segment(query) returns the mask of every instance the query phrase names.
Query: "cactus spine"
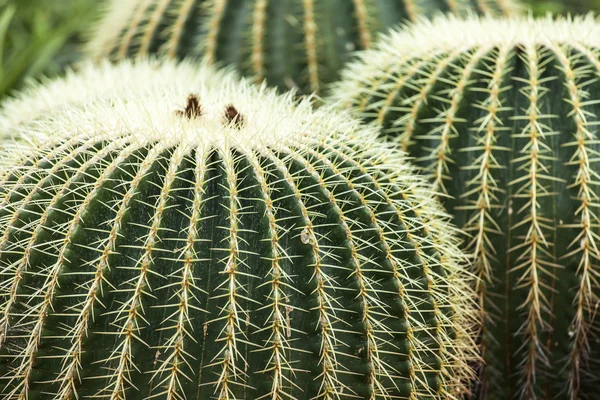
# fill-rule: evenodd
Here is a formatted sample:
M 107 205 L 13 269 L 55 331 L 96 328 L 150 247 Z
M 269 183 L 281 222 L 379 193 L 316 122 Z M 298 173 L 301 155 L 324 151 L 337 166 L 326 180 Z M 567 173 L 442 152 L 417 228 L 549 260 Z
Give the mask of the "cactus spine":
M 99 25 L 88 48 L 88 54 L 94 59 L 109 57 L 115 61 L 130 56 L 144 56 L 155 54 L 171 58 L 206 57 L 209 61 L 233 65 L 245 75 L 286 90 L 296 88 L 305 93 L 319 92 L 323 84 L 333 82 L 352 51 L 367 48 L 371 45 L 375 34 L 401 22 L 413 21 L 422 16 L 429 16 L 437 12 L 450 12 L 461 16 L 469 11 L 485 14 L 515 14 L 517 9 L 514 0 L 387 0 L 381 1 L 361 0 L 128 0 L 114 0 Z
M 455 223 L 471 236 L 466 247 L 474 259 L 475 271 L 481 280 L 477 290 L 484 317 L 481 347 L 486 366 L 482 376 L 482 392 L 492 399 L 523 398 L 583 398 L 598 392 L 594 371 L 600 350 L 597 344 L 598 322 L 593 320 L 598 308 L 600 260 L 599 244 L 598 143 L 596 132 L 600 114 L 597 95 L 600 89 L 600 27 L 592 17 L 553 21 L 524 19 L 502 20 L 472 18 L 463 22 L 448 17 L 412 26 L 404 33 L 392 33 L 342 74 L 348 81 L 338 84 L 334 98 L 359 116 L 378 125 L 382 135 L 399 144 L 426 170 L 438 191 L 446 195 L 443 200 Z
M 294 103 L 291 94 L 283 97 L 206 69 L 197 73 L 188 65 L 124 64 L 85 69 L 4 107 L 6 112 L 30 104 L 41 104 L 47 96 L 68 99 L 63 105 L 30 119 L 5 117 L 5 129 L 41 144 L 22 149 L 21 159 L 0 167 L 0 272 L 0 367 L 4 399 L 39 398 L 65 399 L 103 397 L 114 399 L 240 399 L 450 398 L 464 392 L 472 373 L 468 365 L 477 360 L 471 336 L 476 315 L 468 273 L 461 266 L 462 257 L 446 217 L 429 190 L 393 147 L 374 142 L 374 133 L 326 107 L 312 112 L 309 99 Z M 119 88 L 96 96 L 91 88 L 101 85 Z

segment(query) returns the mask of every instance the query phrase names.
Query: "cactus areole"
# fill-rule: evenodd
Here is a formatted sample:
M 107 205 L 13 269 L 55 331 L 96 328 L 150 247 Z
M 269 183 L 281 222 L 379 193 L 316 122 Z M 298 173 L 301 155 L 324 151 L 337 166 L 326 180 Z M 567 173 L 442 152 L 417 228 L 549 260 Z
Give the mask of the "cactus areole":
M 600 349 L 597 343 L 600 258 L 599 147 L 597 132 L 600 121 L 600 25 L 591 17 L 574 19 L 500 20 L 474 18 L 464 21 L 446 18 L 413 26 L 405 32 L 392 33 L 374 50 L 366 53 L 343 74 L 347 80 L 337 86 L 335 98 L 351 108 L 356 115 L 379 125 L 381 134 L 402 146 L 429 175 L 446 206 L 457 224 L 471 236 L 466 243 L 480 281 L 477 291 L 485 315 L 481 346 L 485 362 L 482 378 L 482 392 L 491 399 L 528 398 L 598 398 L 597 372 Z
M 374 142 L 375 134 L 327 108 L 312 112 L 309 100 L 299 102 L 206 69 L 141 62 L 91 68 L 40 88 L 5 106 L 4 126 L 29 142 L 2 154 L 0 170 L 0 372 L 3 399 L 321 399 L 451 398 L 466 391 L 476 351 L 471 338 L 476 305 L 447 216 L 394 147 Z M 31 105 L 47 108 L 45 113 L 27 119 Z M 116 95 L 107 90 L 95 98 L 93 88 L 113 85 Z
M 338 79 L 340 70 L 353 52 L 370 47 L 378 33 L 400 23 L 413 21 L 439 13 L 451 13 L 462 16 L 470 12 L 483 14 L 508 15 L 518 13 L 514 0 L 253 0 L 113 0 L 108 3 L 105 15 L 97 26 L 88 47 L 88 55 L 94 59 L 109 58 L 119 60 L 133 56 L 159 55 L 178 59 L 206 57 L 209 62 L 232 65 L 245 75 L 285 90 L 295 88 L 306 94 L 320 91 L 323 85 Z

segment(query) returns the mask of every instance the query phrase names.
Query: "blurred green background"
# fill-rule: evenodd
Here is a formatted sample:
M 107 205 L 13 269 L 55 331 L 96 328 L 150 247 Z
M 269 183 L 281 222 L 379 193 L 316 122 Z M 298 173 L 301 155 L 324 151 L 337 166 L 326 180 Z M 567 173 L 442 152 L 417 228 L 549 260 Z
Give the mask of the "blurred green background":
M 65 67 L 77 59 L 80 46 L 85 40 L 85 35 L 98 13 L 101 0 L 0 0 L 0 99 L 12 91 L 21 87 L 28 77 L 53 76 L 63 71 Z M 600 0 L 521 0 L 537 15 L 545 15 L 548 11 L 556 14 L 585 13 L 594 10 L 600 13 Z
M 12 90 L 21 86 L 27 77 L 52 76 L 62 72 L 65 66 L 77 59 L 80 46 L 85 41 L 85 35 L 97 12 L 99 0 L 0 0 L 0 99 Z

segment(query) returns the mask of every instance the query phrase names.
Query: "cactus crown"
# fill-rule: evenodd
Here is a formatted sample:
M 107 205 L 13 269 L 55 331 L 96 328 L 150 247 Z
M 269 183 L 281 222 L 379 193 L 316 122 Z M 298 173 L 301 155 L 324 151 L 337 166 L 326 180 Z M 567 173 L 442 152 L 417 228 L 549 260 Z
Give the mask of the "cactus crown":
M 61 106 L 27 120 L 3 115 L 6 127 L 32 142 L 19 161 L 0 168 L 0 374 L 6 399 L 48 396 L 59 399 L 106 397 L 112 399 L 297 398 L 447 398 L 465 391 L 475 350 L 469 335 L 476 311 L 452 228 L 429 190 L 393 147 L 375 142 L 374 133 L 330 109 L 311 110 L 310 99 L 294 103 L 291 94 L 280 98 L 272 91 L 238 82 L 234 77 L 206 71 L 195 74 L 187 65 L 124 64 L 113 67 L 104 64 L 99 71 L 88 67 L 4 108 L 10 110 L 56 97 L 66 99 Z M 85 88 L 112 84 L 116 92 L 97 95 Z
M 323 84 L 337 80 L 338 73 L 353 51 L 371 47 L 375 34 L 402 22 L 415 21 L 420 17 L 442 12 L 463 15 L 468 12 L 509 15 L 518 12 L 514 0 L 347 0 L 343 1 L 329 0 L 149 0 L 113 0 L 109 5 L 105 16 L 97 26 L 88 48 L 88 53 L 92 59 L 110 58 L 118 61 L 130 56 L 144 56 L 155 54 L 172 58 L 206 57 L 207 61 L 233 65 L 246 76 L 252 76 L 258 81 L 266 80 L 269 84 L 284 89 L 296 88 L 305 93 L 318 92 Z
M 100 99 L 107 98 L 117 100 L 122 97 L 126 103 L 135 94 L 141 98 L 163 93 L 165 87 L 170 87 L 173 95 L 177 94 L 184 99 L 177 98 L 167 99 L 165 110 L 170 106 L 175 108 L 184 106 L 186 96 L 190 93 L 189 88 L 200 87 L 207 91 L 217 88 L 227 80 L 230 91 L 235 84 L 236 77 L 230 69 L 217 70 L 207 67 L 205 63 L 194 63 L 186 60 L 178 63 L 161 63 L 154 59 L 141 60 L 145 68 L 136 68 L 127 62 L 118 70 L 120 74 L 117 81 L 122 84 L 106 84 L 115 78 L 115 71 L 104 64 L 95 70 L 89 63 L 81 66 L 85 73 L 77 74 L 72 71 L 67 72 L 68 78 L 60 80 L 50 79 L 43 79 L 40 83 L 34 82 L 10 99 L 3 103 L 0 115 L 0 130 L 3 134 L 12 136 L 16 139 L 24 139 L 31 136 L 29 132 L 24 138 L 15 136 L 18 125 L 37 120 L 45 115 L 64 111 L 74 107 L 80 108 L 85 104 L 101 104 Z M 158 67 L 165 77 L 161 79 L 156 72 Z M 175 79 L 178 74 L 189 80 Z M 89 79 L 90 74 L 94 75 L 96 79 Z M 160 115 L 170 115 L 169 111 Z
M 519 393 L 524 399 L 568 393 L 571 399 L 597 393 L 596 380 L 588 377 L 598 359 L 596 341 L 599 327 L 595 317 L 600 289 L 596 276 L 600 270 L 598 183 L 600 185 L 597 131 L 600 107 L 593 96 L 600 91 L 600 24 L 591 16 L 572 19 L 526 19 L 500 20 L 473 17 L 462 22 L 451 17 L 421 23 L 386 36 L 375 50 L 366 52 L 344 72 L 345 81 L 338 85 L 333 99 L 351 108 L 355 114 L 378 125 L 381 134 L 398 143 L 426 170 L 438 191 L 450 195 L 443 200 L 457 224 L 473 236 L 467 243 L 481 281 L 477 289 L 485 316 L 481 347 L 486 361 L 482 390 L 494 398 L 510 398 Z
M 361 65 L 383 62 L 388 66 L 392 63 L 398 64 L 406 58 L 415 58 L 431 53 L 435 55 L 456 52 L 466 52 L 480 49 L 487 50 L 504 47 L 509 48 L 535 46 L 550 46 L 557 43 L 566 46 L 577 44 L 594 48 L 598 47 L 599 41 L 595 35 L 600 28 L 596 17 L 592 14 L 584 17 L 580 16 L 569 18 L 559 17 L 555 19 L 551 18 L 516 17 L 505 19 L 472 16 L 464 19 L 459 19 L 452 16 L 438 16 L 430 20 L 423 19 L 402 29 L 393 30 L 383 36 L 374 49 L 361 52 L 359 61 L 350 66 L 344 74 L 344 78 L 351 78 L 350 68 L 357 68 Z M 349 80 L 345 79 L 340 82 L 341 86 Z M 377 58 L 371 62 L 371 57 Z

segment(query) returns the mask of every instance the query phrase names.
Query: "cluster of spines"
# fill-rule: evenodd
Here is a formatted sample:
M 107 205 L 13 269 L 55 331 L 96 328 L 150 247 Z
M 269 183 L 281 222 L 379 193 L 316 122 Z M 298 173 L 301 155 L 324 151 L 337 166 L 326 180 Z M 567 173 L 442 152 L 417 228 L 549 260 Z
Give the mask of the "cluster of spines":
M 235 2 L 226 0 L 157 0 L 151 1 L 129 0 L 112 2 L 103 20 L 98 26 L 90 43 L 88 52 L 92 58 L 110 57 L 118 61 L 130 56 L 146 56 L 156 54 L 172 58 L 205 57 L 210 63 L 223 62 L 236 65 L 244 74 L 253 76 L 258 82 L 265 79 L 270 83 L 286 89 L 297 87 L 306 92 L 319 92 L 324 84 L 333 81 L 350 51 L 369 48 L 378 32 L 398 23 L 415 21 L 442 11 L 464 16 L 468 12 L 495 15 L 513 15 L 518 13 L 518 8 L 512 0 L 469 0 L 465 1 L 441 0 L 429 3 L 418 0 L 391 1 L 378 4 L 369 0 L 353 0 L 344 5 L 330 1 L 296 0 L 288 4 L 265 0 Z M 353 16 L 348 22 L 341 23 L 333 13 Z M 275 40 L 272 29 L 280 29 Z
M 89 275 L 93 278 L 84 285 L 85 289 L 81 302 L 71 308 L 71 312 L 77 315 L 77 321 L 61 339 L 69 342 L 71 346 L 62 357 L 65 367 L 53 383 L 60 382 L 60 398 L 68 398 L 74 393 L 81 363 L 82 346 L 92 312 L 98 305 L 98 291 L 104 281 L 114 290 L 128 295 L 116 310 L 105 311 L 105 315 L 111 315 L 111 325 L 116 326 L 117 344 L 108 357 L 100 361 L 110 365 L 108 382 L 99 393 L 114 398 L 124 398 L 126 389 L 135 383 L 129 381 L 129 375 L 140 366 L 136 365 L 133 353 L 136 343 L 151 346 L 139 337 L 142 327 L 149 324 L 142 305 L 144 296 L 156 296 L 170 285 L 180 287 L 170 298 L 179 301 L 161 306 L 175 310 L 161 324 L 161 329 L 174 332 L 166 340 L 164 345 L 155 346 L 158 354 L 166 354 L 159 358 L 156 370 L 148 371 L 161 378 L 157 387 L 164 387 L 164 391 L 156 394 L 167 394 L 169 398 L 177 398 L 176 394 L 180 393 L 179 381 L 186 374 L 180 369 L 188 358 L 193 359 L 183 348 L 185 339 L 191 332 L 188 313 L 194 298 L 193 292 L 198 289 L 194 282 L 191 264 L 194 257 L 191 247 L 196 235 L 194 224 L 190 223 L 187 233 L 187 243 L 178 255 L 172 254 L 183 265 L 169 276 L 159 276 L 163 279 L 177 277 L 172 284 L 153 288 L 148 281 L 150 273 L 158 276 L 161 272 L 151 270 L 152 252 L 159 252 L 158 240 L 163 214 L 168 208 L 169 198 L 173 196 L 173 185 L 184 156 L 181 148 L 173 149 L 169 164 L 164 165 L 164 181 L 153 206 L 155 210 L 149 224 L 144 228 L 149 231 L 139 246 L 139 256 L 130 268 L 138 271 L 138 275 L 131 279 L 118 285 L 114 282 L 109 283 L 103 273 L 110 263 L 108 259 L 112 251 L 119 251 L 114 246 L 122 226 L 125 211 L 135 197 L 136 190 L 150 170 L 154 161 L 164 149 L 157 147 L 148 152 L 148 156 L 138 161 L 140 165 L 119 205 L 114 205 L 115 217 L 111 221 L 112 228 L 106 232 L 106 238 L 97 244 L 98 258 L 94 259 L 95 270 Z M 124 149 L 119 148 L 126 143 L 114 142 L 97 153 L 92 153 L 62 185 L 50 189 L 53 195 L 26 246 L 35 245 L 37 241 L 36 233 L 43 229 L 46 216 L 53 210 L 53 206 L 67 190 L 73 190 L 84 200 L 77 205 L 69 223 L 63 226 L 57 262 L 48 268 L 49 276 L 45 283 L 32 297 L 43 299 L 38 305 L 28 304 L 33 311 L 24 315 L 29 321 L 21 320 L 18 325 L 9 328 L 14 331 L 22 329 L 30 334 L 27 344 L 16 358 L 23 361 L 9 373 L 18 383 L 8 395 L 10 399 L 16 394 L 27 394 L 34 357 L 41 339 L 41 330 L 45 323 L 64 261 L 62 257 L 69 249 L 70 240 L 81 221 L 81 215 L 119 164 L 139 149 L 139 145 L 127 143 Z M 217 294 L 213 299 L 223 298 L 225 303 L 219 315 L 205 322 L 205 326 L 223 321 L 223 327 L 216 340 L 222 348 L 210 365 L 218 365 L 221 372 L 217 380 L 211 383 L 218 387 L 219 398 L 233 398 L 235 389 L 230 386 L 243 384 L 248 355 L 240 352 L 240 344 L 250 341 L 245 332 L 249 313 L 239 303 L 244 296 L 244 286 L 239 281 L 239 276 L 251 274 L 240 258 L 239 239 L 237 234 L 241 229 L 238 216 L 240 211 L 235 166 L 235 161 L 232 157 L 224 167 L 229 193 L 228 199 L 229 225 L 222 228 L 227 230 L 228 246 L 219 251 L 224 253 L 222 258 L 223 294 Z M 348 270 L 348 275 L 355 275 L 361 300 L 367 340 L 365 351 L 369 353 L 368 358 L 373 365 L 369 369 L 373 375 L 368 379 L 375 387 L 371 395 L 390 396 L 395 388 L 376 385 L 390 377 L 403 378 L 395 375 L 376 352 L 386 346 L 388 335 L 394 335 L 381 317 L 394 318 L 389 305 L 380 300 L 376 282 L 368 278 L 372 272 L 366 268 L 372 261 L 360 257 L 365 247 L 374 245 L 355 235 L 356 229 L 347 224 L 358 223 L 350 218 L 346 219 L 344 209 L 355 205 L 341 203 L 331 191 L 330 186 L 318 172 L 324 167 L 335 168 L 336 175 L 343 177 L 355 170 L 357 166 L 346 167 L 346 172 L 331 162 L 318 167 L 300 155 L 293 155 L 294 160 L 315 169 L 315 183 L 329 199 L 338 215 L 349 244 L 354 271 Z M 294 351 L 293 346 L 285 339 L 290 337 L 292 328 L 289 324 L 290 311 L 307 312 L 285 303 L 288 296 L 284 292 L 294 290 L 285 273 L 278 266 L 279 257 L 278 232 L 274 206 L 268 196 L 269 190 L 264 194 L 265 209 L 269 226 L 272 248 L 270 277 L 263 284 L 271 286 L 268 298 L 273 303 L 263 305 L 271 313 L 265 327 L 257 326 L 256 334 L 269 330 L 268 345 L 261 346 L 256 342 L 254 351 L 272 352 L 265 360 L 269 361 L 263 372 L 274 371 L 273 392 L 266 397 L 285 396 L 284 379 L 288 379 L 289 386 L 294 384 L 282 372 L 296 370 L 285 359 L 285 353 Z M 323 374 L 332 374 L 324 382 L 321 394 L 329 393 L 330 397 L 339 396 L 344 387 L 350 394 L 352 389 L 335 378 L 335 372 L 343 362 L 335 359 L 343 357 L 344 353 L 339 349 L 342 345 L 332 338 L 332 343 L 324 342 L 322 352 Z M 117 149 L 119 155 L 109 162 L 105 160 L 102 171 L 97 180 L 75 188 L 71 184 L 92 166 Z M 410 347 L 414 347 L 414 360 L 427 360 L 425 354 L 436 351 L 426 339 L 431 333 L 426 333 L 420 328 L 413 339 Z M 194 186 L 194 204 L 200 206 L 202 192 L 199 188 L 205 166 L 203 161 L 195 167 L 199 179 Z M 329 307 L 320 305 L 334 314 L 342 312 L 343 305 L 337 300 L 330 298 L 331 294 L 320 300 L 324 303 L 328 300 Z M 414 310 L 415 325 L 427 324 L 421 317 L 423 305 L 411 304 L 406 310 Z M 333 278 L 327 283 L 325 276 L 316 276 L 318 283 L 324 281 L 325 291 L 340 290 Z M 265 173 L 255 155 L 249 157 L 250 164 L 255 165 L 259 183 Z M 309 236 L 301 240 L 316 245 L 325 241 L 311 236 L 306 226 L 307 232 L 300 233 Z M 336 332 L 335 326 L 343 323 L 334 317 L 334 323 L 323 329 L 335 337 Z M 425 366 L 415 362 L 414 371 L 417 376 L 419 370 L 428 371 L 433 367 L 425 362 Z M 388 256 L 394 262 L 395 268 L 401 268 L 402 261 L 395 259 L 385 240 L 384 247 L 388 248 Z M 424 385 L 421 391 L 435 390 L 414 379 L 415 388 Z M 201 210 L 193 208 L 190 222 L 201 215 Z M 365 189 L 348 181 L 353 190 L 361 192 Z M 396 280 L 406 279 L 400 271 L 395 269 Z M 15 204 L 15 214 L 28 204 Z M 361 195 L 363 207 L 371 207 L 366 199 Z M 336 251 L 325 244 L 320 245 L 327 252 Z M 313 153 L 313 157 L 326 161 L 322 154 Z M 329 360 L 334 368 L 329 369 L 327 359 L 330 355 L 335 361 Z M 368 213 L 373 220 L 379 222 L 372 210 Z M 22 267 L 27 261 L 23 260 L 13 268 Z M 268 189 L 266 182 L 262 180 L 261 189 Z M 427 279 L 431 284 L 441 277 Z M 30 253 L 27 246 L 22 257 Z M 441 324 L 444 316 L 436 315 Z M 411 238 L 417 244 L 423 239 Z M 413 290 L 418 291 L 424 290 L 417 285 Z M 403 293 L 403 298 L 415 297 Z M 446 330 L 449 320 L 441 327 Z M 382 227 L 378 236 L 383 239 Z M 327 319 L 327 310 L 320 310 L 324 314 Z M 29 322 L 33 323 L 33 329 L 29 329 Z M 345 370 L 339 370 L 337 374 L 344 374 Z M 251 275 L 255 280 L 262 277 Z M 9 189 L 5 196 L 13 193 Z M 423 260 L 430 258 L 422 255 Z
M 222 399 L 258 396 L 262 398 L 394 398 L 453 397 L 465 392 L 471 375 L 469 362 L 476 360 L 469 331 L 474 317 L 474 308 L 452 230 L 426 187 L 394 149 L 359 133 L 331 135 L 327 130 L 259 146 L 213 142 L 200 136 L 180 141 L 120 129 L 73 134 L 70 126 L 100 126 L 85 120 L 93 113 L 123 107 L 103 98 L 86 103 L 85 109 L 71 102 L 54 117 L 37 116 L 34 123 L 13 123 L 12 130 L 38 130 L 33 137 L 53 132 L 37 145 L 31 143 L 20 159 L 1 167 L 0 264 L 3 279 L 0 288 L 0 370 L 6 399 L 29 398 L 42 394 L 65 400 L 77 397 L 178 399 L 213 395 Z M 167 119 L 178 118 L 183 125 L 202 129 L 204 119 L 220 118 L 224 135 L 255 135 L 256 121 L 230 105 L 217 115 L 197 95 L 190 95 L 183 110 L 173 109 Z M 315 130 L 326 111 L 304 126 Z M 128 119 L 126 126 L 138 117 L 129 109 Z M 253 98 L 264 95 L 258 92 L 237 96 Z M 133 91 L 131 102 L 142 102 Z M 309 101 L 297 109 L 310 109 Z
M 598 30 L 594 19 L 588 18 L 574 21 L 518 21 L 506 23 L 474 19 L 463 23 L 450 20 L 438 20 L 439 24 L 416 26 L 414 32 L 392 35 L 375 51 L 369 52 L 345 73 L 347 82 L 340 84 L 334 97 L 365 119 L 377 121 L 383 134 L 400 143 L 430 175 L 435 186 L 463 229 L 473 236 L 466 242 L 480 280 L 477 289 L 480 304 L 484 311 L 482 353 L 487 362 L 482 384 L 484 393 L 494 393 L 494 382 L 511 382 L 508 376 L 518 370 L 519 381 L 511 390 L 523 398 L 534 398 L 560 383 L 545 383 L 544 374 L 565 376 L 562 392 L 573 398 L 588 395 L 584 387 L 595 355 L 593 343 L 597 329 L 594 316 L 598 301 L 597 265 L 600 257 L 597 246 L 598 235 L 597 196 L 594 188 L 600 181 L 594 169 L 597 140 L 593 130 L 598 111 L 592 98 L 599 61 L 600 44 L 571 32 L 580 24 L 586 29 Z M 445 42 L 436 47 L 434 38 L 417 39 L 414 44 L 401 45 L 426 31 L 435 32 L 439 28 L 439 35 L 455 38 L 451 32 L 471 32 L 464 47 Z M 488 34 L 512 25 L 517 33 L 506 39 L 494 39 Z M 503 348 L 503 355 L 489 353 L 489 346 Z M 516 310 L 523 315 L 517 326 L 512 316 Z M 543 40 L 535 34 L 539 31 L 554 33 Z M 507 344 L 512 341 L 521 343 L 513 347 Z M 506 370 L 514 361 L 519 364 Z M 501 297 L 506 304 L 498 306 Z

